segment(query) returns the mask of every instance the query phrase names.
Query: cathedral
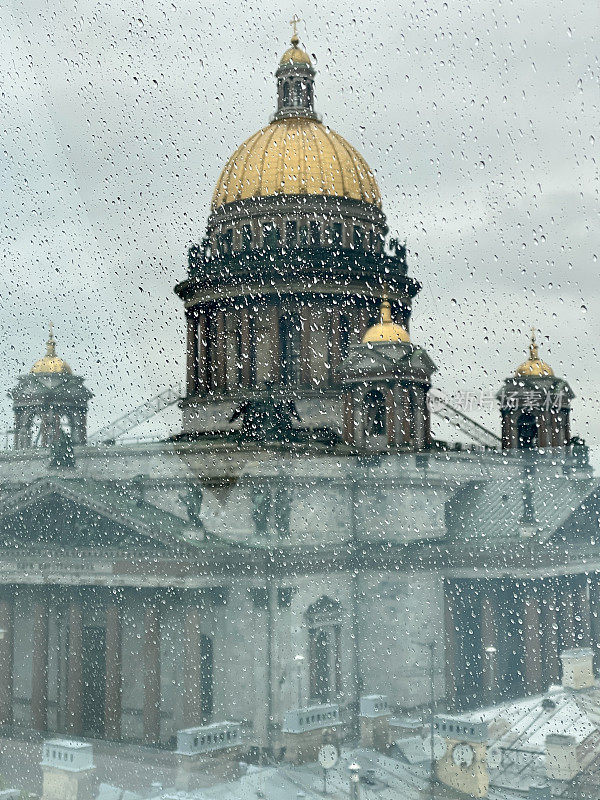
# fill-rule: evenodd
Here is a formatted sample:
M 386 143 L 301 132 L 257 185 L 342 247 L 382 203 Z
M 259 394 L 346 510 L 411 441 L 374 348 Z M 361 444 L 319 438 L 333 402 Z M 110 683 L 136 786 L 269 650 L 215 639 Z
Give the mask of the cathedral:
M 225 164 L 215 186 L 205 234 L 188 253 L 187 274 L 176 287 L 187 325 L 187 371 L 179 432 L 165 441 L 89 440 L 86 417 L 92 394 L 63 358 L 51 329 L 46 352 L 13 387 L 14 445 L 0 454 L 0 726 L 6 731 L 38 731 L 170 747 L 181 729 L 227 720 L 241 722 L 247 744 L 259 754 L 280 751 L 285 714 L 291 709 L 335 702 L 346 730 L 353 731 L 361 696 L 382 694 L 399 715 L 427 706 L 431 674 L 437 709 L 453 710 L 539 691 L 559 680 L 560 652 L 578 645 L 600 648 L 599 484 L 587 462 L 585 443 L 569 430 L 573 390 L 541 357 L 533 334 L 527 357 L 498 388 L 498 435 L 488 446 L 451 446 L 432 436 L 434 362 L 411 336 L 411 310 L 420 288 L 400 238 L 390 237 L 376 176 L 357 150 L 321 120 L 314 107 L 315 68 L 295 34 L 275 71 L 276 106 L 268 124 L 241 144 Z

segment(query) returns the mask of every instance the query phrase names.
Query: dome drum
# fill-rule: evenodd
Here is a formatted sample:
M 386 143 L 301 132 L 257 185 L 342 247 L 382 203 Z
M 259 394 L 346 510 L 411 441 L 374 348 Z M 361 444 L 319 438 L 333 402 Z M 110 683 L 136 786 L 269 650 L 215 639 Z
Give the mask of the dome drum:
M 294 285 L 299 292 L 303 287 L 313 291 L 317 286 L 323 292 L 334 295 L 338 293 L 350 293 L 357 296 L 372 295 L 383 292 L 386 286 L 392 295 L 402 299 L 408 306 L 420 289 L 420 283 L 407 275 L 406 261 L 396 255 L 384 253 L 378 254 L 330 248 L 298 247 L 292 251 L 282 250 L 278 252 L 259 250 L 225 256 L 211 254 L 210 248 L 192 247 L 189 256 L 189 278 L 178 285 L 175 290 L 189 308 L 205 303 L 210 297 L 237 296 L 259 296 L 274 290 L 280 293 Z
M 253 250 L 292 249 L 299 247 L 323 247 L 381 253 L 387 228 L 385 217 L 377 207 L 356 200 L 315 196 L 290 196 L 286 195 L 258 200 L 244 200 L 221 207 L 209 219 L 207 235 L 211 250 L 216 255 L 226 255 Z

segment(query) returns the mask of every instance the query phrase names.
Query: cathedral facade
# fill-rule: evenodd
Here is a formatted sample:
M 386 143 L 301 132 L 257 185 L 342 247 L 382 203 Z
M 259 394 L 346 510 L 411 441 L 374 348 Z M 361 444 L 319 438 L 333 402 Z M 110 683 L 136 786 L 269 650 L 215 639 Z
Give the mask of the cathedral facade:
M 570 432 L 571 388 L 540 358 L 534 336 L 528 358 L 499 389 L 499 447 L 450 448 L 432 437 L 430 392 L 436 365 L 410 335 L 411 306 L 421 286 L 409 273 L 405 247 L 389 233 L 375 176 L 357 150 L 323 123 L 314 109 L 315 69 L 295 35 L 276 71 L 276 108 L 269 123 L 236 149 L 217 180 L 204 239 L 189 251 L 187 276 L 175 289 L 183 304 L 187 328 L 187 372 L 181 431 L 165 442 L 88 444 L 85 426 L 91 394 L 59 354 L 51 331 L 46 353 L 11 391 L 15 418 L 14 449 L 0 454 L 0 724 L 6 730 L 31 730 L 169 745 L 180 729 L 228 719 L 243 722 L 247 743 L 260 752 L 278 751 L 285 712 L 299 706 L 337 702 L 346 728 L 353 727 L 361 694 L 384 694 L 399 713 L 426 705 L 431 667 L 438 707 L 453 708 L 541 690 L 559 679 L 559 652 L 579 644 L 600 647 L 598 521 L 598 484 L 587 464 L 585 445 Z

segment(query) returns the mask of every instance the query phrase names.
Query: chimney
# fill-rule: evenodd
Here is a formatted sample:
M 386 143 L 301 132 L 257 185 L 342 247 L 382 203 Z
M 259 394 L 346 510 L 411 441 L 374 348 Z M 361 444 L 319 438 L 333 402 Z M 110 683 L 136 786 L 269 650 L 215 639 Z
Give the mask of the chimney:
M 576 648 L 564 651 L 560 654 L 563 675 L 562 680 L 563 687 L 578 690 L 592 688 L 595 684 L 593 665 L 593 652 L 591 648 Z
M 570 735 L 556 734 L 547 734 L 545 741 L 545 760 L 546 774 L 547 778 L 555 780 L 566 781 L 573 779 L 577 774 L 579 770 L 577 755 L 577 741 L 575 737 Z

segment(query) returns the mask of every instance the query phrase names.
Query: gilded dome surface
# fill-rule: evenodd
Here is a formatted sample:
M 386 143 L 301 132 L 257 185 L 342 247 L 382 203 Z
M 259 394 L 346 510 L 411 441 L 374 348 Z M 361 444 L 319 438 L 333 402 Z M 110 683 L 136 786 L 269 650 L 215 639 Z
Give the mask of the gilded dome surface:
M 285 51 L 279 63 L 283 65 L 290 63 L 306 64 L 312 66 L 311 60 L 308 54 L 295 44 Z
M 233 154 L 224 167 L 213 194 L 212 203 L 213 211 L 225 204 L 245 199 L 278 195 L 314 195 L 343 197 L 361 201 L 381 207 L 381 197 L 374 175 L 364 159 L 344 138 L 315 119 L 300 116 L 276 120 L 247 139 Z
M 539 358 L 538 347 L 535 337 L 535 329 L 533 329 L 529 350 L 529 358 L 518 367 L 515 372 L 515 377 L 538 377 L 555 376 L 552 368 L 545 362 Z
M 391 307 L 389 301 L 385 300 L 381 303 L 380 320 L 369 328 L 363 336 L 362 343 L 399 343 L 397 342 L 409 343 L 410 339 L 409 334 L 403 326 L 397 323 L 393 322 L 391 315 Z
M 516 377 L 535 377 L 554 376 L 554 372 L 550 366 L 539 358 L 534 359 L 529 359 L 519 366 L 515 372 Z
M 36 361 L 30 371 L 32 374 L 71 374 L 71 369 L 67 363 L 56 354 L 56 344 L 51 327 L 48 341 L 46 347 L 46 353 L 43 357 Z

